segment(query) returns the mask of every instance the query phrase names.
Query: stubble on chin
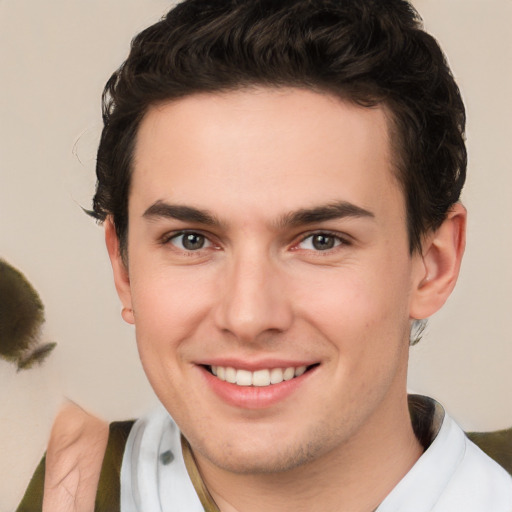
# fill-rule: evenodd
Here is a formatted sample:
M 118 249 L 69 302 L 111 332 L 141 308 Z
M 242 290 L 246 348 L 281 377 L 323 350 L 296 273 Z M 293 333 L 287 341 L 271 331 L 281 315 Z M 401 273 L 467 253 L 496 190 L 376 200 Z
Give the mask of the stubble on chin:
M 226 442 L 223 446 L 211 452 L 207 447 L 199 446 L 199 450 L 192 448 L 201 467 L 201 459 L 206 459 L 208 465 L 212 465 L 226 472 L 239 475 L 275 475 L 290 472 L 309 465 L 331 451 L 336 443 L 332 432 L 328 432 L 325 427 L 319 426 L 305 436 L 303 442 L 299 439 L 295 440 L 274 438 L 267 448 L 261 447 L 256 451 L 251 445 L 250 440 L 245 440 L 240 445 L 231 441 Z

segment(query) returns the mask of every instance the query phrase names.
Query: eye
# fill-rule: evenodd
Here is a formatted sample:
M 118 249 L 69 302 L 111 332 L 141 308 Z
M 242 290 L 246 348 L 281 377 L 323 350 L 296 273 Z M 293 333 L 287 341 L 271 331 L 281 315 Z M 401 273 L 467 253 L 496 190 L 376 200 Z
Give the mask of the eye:
M 203 235 L 199 233 L 193 232 L 183 232 L 177 234 L 173 236 L 169 239 L 169 243 L 170 243 L 179 249 L 186 251 L 196 251 L 212 246 L 211 242 Z
M 321 232 L 312 234 L 302 239 L 302 241 L 298 244 L 298 248 L 302 249 L 318 251 L 326 251 L 334 248 L 346 242 L 338 236 L 328 233 L 323 233 Z

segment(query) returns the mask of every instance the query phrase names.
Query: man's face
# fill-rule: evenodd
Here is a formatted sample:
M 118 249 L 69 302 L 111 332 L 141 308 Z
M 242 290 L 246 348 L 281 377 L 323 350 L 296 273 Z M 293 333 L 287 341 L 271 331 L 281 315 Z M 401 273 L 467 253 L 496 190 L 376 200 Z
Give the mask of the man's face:
M 404 405 L 411 295 L 415 277 L 421 270 L 420 257 L 409 255 L 404 198 L 393 175 L 386 115 L 382 108 L 361 108 L 329 96 L 299 89 L 262 89 L 197 95 L 152 108 L 143 120 L 137 137 L 129 209 L 127 301 L 133 306 L 138 347 L 145 371 L 156 393 L 182 429 L 200 459 L 234 472 L 264 472 L 289 469 L 343 450 L 352 442 L 368 440 Z

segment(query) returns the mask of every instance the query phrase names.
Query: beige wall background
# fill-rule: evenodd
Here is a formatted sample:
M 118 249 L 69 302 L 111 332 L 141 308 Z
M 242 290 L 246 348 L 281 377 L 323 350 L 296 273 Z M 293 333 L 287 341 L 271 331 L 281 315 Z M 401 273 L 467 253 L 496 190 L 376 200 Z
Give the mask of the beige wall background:
M 46 305 L 47 319 L 43 339 L 59 345 L 45 366 L 21 374 L 5 362 L 0 362 L 0 511 L 14 510 L 43 451 L 55 411 L 64 396 L 108 420 L 136 417 L 156 402 L 139 365 L 132 329 L 122 322 L 101 231 L 82 211 L 80 206 L 89 207 L 94 185 L 95 150 L 101 129 L 100 96 L 104 82 L 127 54 L 129 38 L 165 13 L 170 2 L 161 0 L 61 0 L 36 1 L 0 0 L 0 256 L 21 269 L 36 287 Z M 414 0 L 428 28 L 441 42 L 465 97 L 468 113 L 469 178 L 463 199 L 470 212 L 467 253 L 458 287 L 444 310 L 431 320 L 423 341 L 411 351 L 410 389 L 439 399 L 464 428 L 486 430 L 512 426 L 512 339 L 509 326 L 512 309 L 512 274 L 510 258 L 512 251 L 512 166 L 508 151 L 512 143 L 512 0 Z

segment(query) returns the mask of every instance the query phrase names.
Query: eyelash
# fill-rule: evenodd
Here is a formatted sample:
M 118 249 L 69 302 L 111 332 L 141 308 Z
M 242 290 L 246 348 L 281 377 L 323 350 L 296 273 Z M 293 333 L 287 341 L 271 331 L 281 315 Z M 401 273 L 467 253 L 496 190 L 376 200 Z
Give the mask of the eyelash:
M 312 239 L 312 244 L 314 244 L 313 240 L 315 236 L 322 236 L 326 238 L 334 239 L 335 246 L 324 249 L 304 249 L 319 253 L 327 253 L 335 249 L 340 246 L 349 246 L 351 243 L 346 236 L 341 236 L 339 233 L 326 230 L 319 230 L 314 232 L 310 232 L 301 236 L 300 241 L 292 246 L 291 250 L 302 250 L 299 246 L 309 239 Z M 179 250 L 185 253 L 192 254 L 211 247 L 218 247 L 210 238 L 210 237 L 198 231 L 190 230 L 186 230 L 178 232 L 165 234 L 160 240 L 161 245 L 166 245 L 179 238 L 188 235 L 193 235 L 202 238 L 206 244 L 206 248 L 204 245 L 195 250 L 174 246 Z
M 201 250 L 215 245 L 208 236 L 198 231 L 190 230 L 179 231 L 181 232 L 170 233 L 165 235 L 159 240 L 162 245 L 172 244 L 172 241 L 188 235 L 193 235 L 202 238 L 207 245 L 206 247 L 201 247 L 196 250 L 187 249 L 186 247 L 181 248 L 177 247 L 177 249 L 189 254 L 198 252 Z
M 331 248 L 326 249 L 322 250 L 314 250 L 314 252 L 320 253 L 324 252 L 326 253 L 336 249 L 340 246 L 347 246 L 351 245 L 351 243 L 346 236 L 343 236 L 336 232 L 325 230 L 319 230 L 314 232 L 310 232 L 302 236 L 299 242 L 293 246 L 293 250 L 301 250 L 298 246 L 307 240 L 312 239 L 316 236 L 320 235 L 325 237 L 330 238 L 335 240 L 335 245 Z M 312 250 L 311 248 L 306 250 Z

